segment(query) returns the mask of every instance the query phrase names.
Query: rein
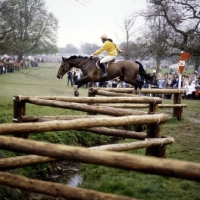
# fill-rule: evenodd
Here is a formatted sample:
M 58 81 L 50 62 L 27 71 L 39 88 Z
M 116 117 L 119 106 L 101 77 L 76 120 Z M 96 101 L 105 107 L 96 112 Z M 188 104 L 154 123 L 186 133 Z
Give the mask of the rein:
M 83 64 L 91 58 L 89 56 L 86 60 L 80 63 L 79 63 L 77 67 L 78 67 Z

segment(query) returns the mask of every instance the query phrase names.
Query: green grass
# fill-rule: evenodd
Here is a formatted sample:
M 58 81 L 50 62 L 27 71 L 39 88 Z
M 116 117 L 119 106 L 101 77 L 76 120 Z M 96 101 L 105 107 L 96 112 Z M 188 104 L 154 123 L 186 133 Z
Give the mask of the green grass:
M 161 199 L 166 200 L 170 199 L 175 200 L 200 200 L 200 186 L 198 182 L 155 175 L 150 175 L 132 171 L 128 171 L 96 165 L 81 164 L 81 172 L 84 177 L 84 181 L 80 187 L 116 194 L 142 199 L 155 200 Z M 73 88 L 66 85 L 67 79 L 66 75 L 62 80 L 57 79 L 56 76 L 59 64 L 51 63 L 42 63 L 39 67 L 24 69 L 17 72 L 0 75 L 0 123 L 8 123 L 12 122 L 13 114 L 13 96 L 19 95 L 30 96 L 73 96 Z M 167 123 L 162 125 L 162 134 L 174 137 L 175 141 L 172 145 L 167 145 L 167 158 L 183 160 L 195 162 L 200 162 L 200 100 L 182 100 L 182 103 L 187 104 L 188 108 L 184 108 L 182 122 L 178 121 L 172 117 Z M 86 132 L 70 131 L 58 132 L 51 132 L 35 134 L 31 134 L 30 139 L 39 140 L 55 143 L 90 146 L 102 144 L 112 140 L 111 137 L 97 135 Z M 81 114 L 81 112 L 64 109 L 44 107 L 26 104 L 26 115 L 54 115 Z M 27 176 L 34 177 L 34 173 L 45 173 L 46 165 L 39 165 L 33 168 L 29 167 L 22 169 L 20 172 Z M 134 154 L 145 155 L 145 150 L 138 150 L 136 151 L 129 151 L 126 153 Z M 159 112 L 167 113 L 171 118 L 173 109 L 160 109 Z M 80 96 L 87 96 L 87 88 L 79 88 Z M 4 151 L 7 156 L 18 155 L 8 151 Z M 172 103 L 172 100 L 163 99 L 163 103 Z M 131 138 L 119 142 L 132 142 Z
M 126 196 L 144 199 L 159 200 L 161 199 L 166 200 L 170 199 L 177 200 L 196 200 L 200 199 L 200 186 L 199 182 L 185 180 L 155 175 L 151 175 L 143 174 L 138 172 L 115 169 L 101 166 L 91 165 L 83 165 L 82 169 L 84 176 L 84 181 L 81 187 L 98 190 L 104 192 L 108 192 Z M 174 137 L 175 141 L 172 145 L 167 145 L 167 158 L 182 160 L 200 163 L 200 115 L 200 100 L 182 100 L 182 103 L 189 105 L 184 110 L 183 119 L 182 121 L 178 121 L 174 118 L 170 118 L 168 122 L 162 126 L 162 134 Z M 172 115 L 172 109 L 160 109 L 159 111 L 167 114 L 171 117 Z M 141 155 L 145 154 L 145 150 L 129 151 L 129 153 L 133 153 Z M 173 101 L 164 99 L 162 103 L 170 103 Z M 127 142 L 133 141 L 127 138 Z

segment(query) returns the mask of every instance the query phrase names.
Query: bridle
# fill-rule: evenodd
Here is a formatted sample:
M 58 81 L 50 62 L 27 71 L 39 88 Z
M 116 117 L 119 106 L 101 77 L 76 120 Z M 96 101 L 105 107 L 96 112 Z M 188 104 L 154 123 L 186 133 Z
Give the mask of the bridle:
M 69 64 L 64 62 L 63 61 L 64 69 L 66 68 L 64 67 L 69 67 Z

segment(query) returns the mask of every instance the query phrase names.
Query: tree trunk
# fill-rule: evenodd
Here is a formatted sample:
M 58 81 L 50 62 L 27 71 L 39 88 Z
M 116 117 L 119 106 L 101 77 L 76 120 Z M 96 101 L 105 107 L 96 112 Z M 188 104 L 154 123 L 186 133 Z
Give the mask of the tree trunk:
M 156 59 L 156 73 L 157 75 L 160 71 L 160 66 L 161 60 L 158 56 Z
M 22 61 L 23 55 L 21 53 L 19 56 L 18 54 L 18 59 L 17 59 L 20 64 L 21 59 Z
M 196 68 L 194 70 L 198 71 L 198 70 L 200 63 L 200 57 L 198 56 L 196 56 L 195 59 L 195 64 L 194 68 Z

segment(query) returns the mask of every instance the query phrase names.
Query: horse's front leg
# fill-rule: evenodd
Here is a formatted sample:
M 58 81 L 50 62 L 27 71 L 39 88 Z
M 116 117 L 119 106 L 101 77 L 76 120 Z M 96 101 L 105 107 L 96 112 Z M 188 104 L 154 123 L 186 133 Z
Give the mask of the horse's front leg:
M 79 96 L 78 88 L 87 83 L 89 82 L 87 81 L 89 81 L 87 76 L 83 77 L 83 78 L 76 81 L 74 87 L 74 96 Z

